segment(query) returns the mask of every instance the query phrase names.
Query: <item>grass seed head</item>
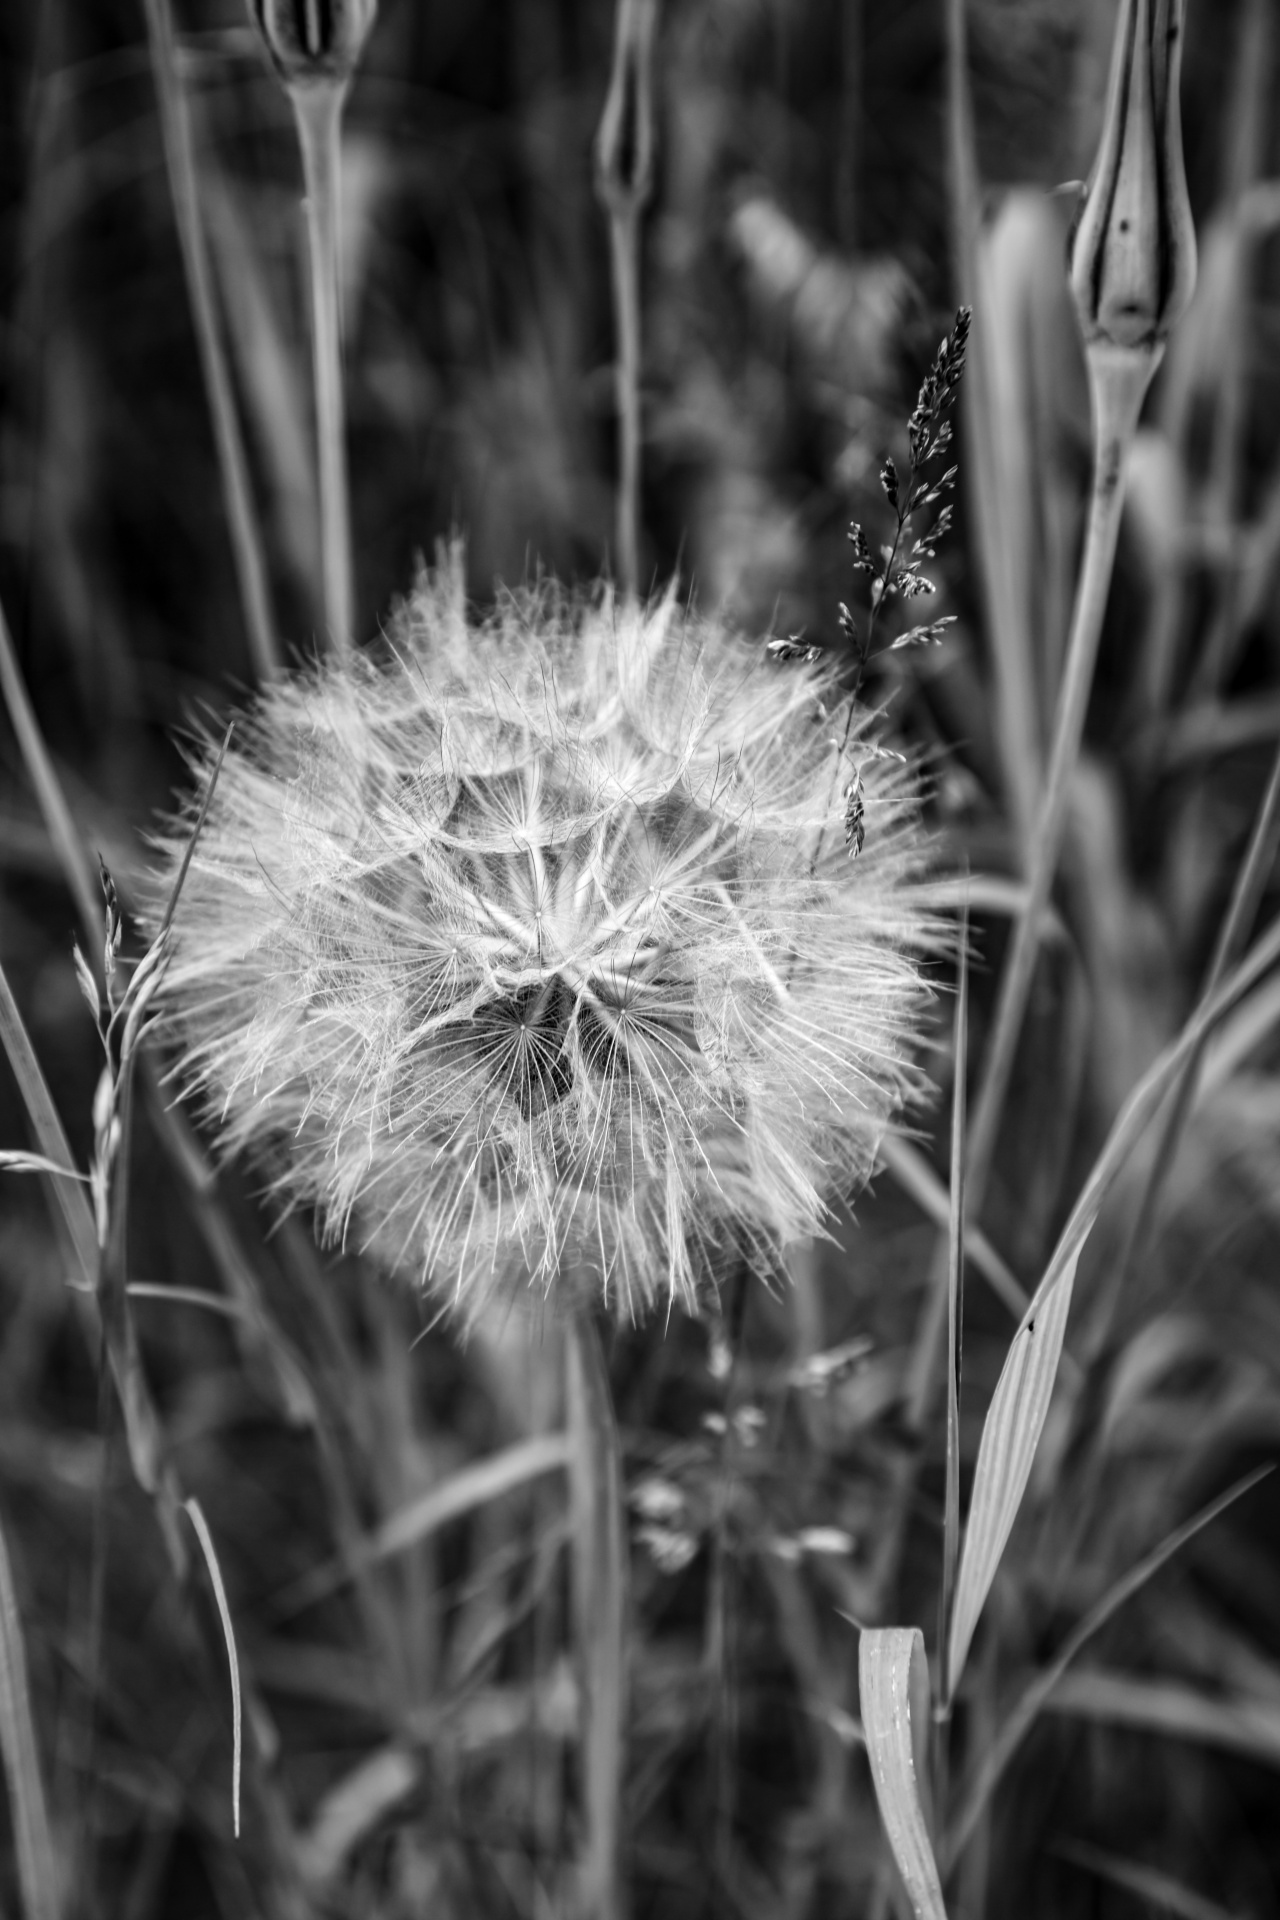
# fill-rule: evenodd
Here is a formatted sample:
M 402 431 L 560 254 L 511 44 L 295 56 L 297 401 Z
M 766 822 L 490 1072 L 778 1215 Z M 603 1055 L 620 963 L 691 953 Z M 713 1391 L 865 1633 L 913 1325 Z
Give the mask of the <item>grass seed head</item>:
M 912 1060 L 924 993 L 918 965 L 935 932 L 916 883 L 924 853 L 912 773 L 894 756 L 871 754 L 859 775 L 866 845 L 853 865 L 841 850 L 845 780 L 832 780 L 833 757 L 865 754 L 867 716 L 848 717 L 833 670 L 808 657 L 782 664 L 665 598 L 646 607 L 571 598 L 548 586 L 510 595 L 481 623 L 468 617 L 456 554 L 399 608 L 384 656 L 332 663 L 271 687 L 244 724 L 223 766 L 176 911 L 163 997 L 187 1087 L 202 1096 L 227 1147 L 269 1159 L 282 1198 L 316 1206 L 331 1238 L 349 1234 L 467 1315 L 521 1278 L 546 1291 L 587 1284 L 628 1313 L 658 1300 L 692 1304 L 726 1253 L 759 1253 L 821 1227 L 827 1200 L 864 1180 L 886 1121 L 920 1082 Z M 182 821 L 164 851 L 170 875 L 183 857 Z

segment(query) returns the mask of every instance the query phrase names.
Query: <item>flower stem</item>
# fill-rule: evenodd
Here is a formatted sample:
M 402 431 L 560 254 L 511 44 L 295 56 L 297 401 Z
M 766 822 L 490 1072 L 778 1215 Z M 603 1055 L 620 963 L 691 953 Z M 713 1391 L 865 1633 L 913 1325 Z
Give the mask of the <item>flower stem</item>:
M 352 646 L 353 604 L 351 534 L 347 471 L 339 299 L 338 227 L 340 178 L 340 128 L 346 88 L 343 82 L 290 88 L 299 135 L 305 187 L 313 326 L 313 353 L 320 489 L 324 611 L 330 646 L 342 657 Z
M 588 1308 L 579 1306 L 569 1321 L 566 1396 L 570 1443 L 573 1585 L 582 1696 L 581 1779 L 585 1834 L 580 1887 L 582 1920 L 620 1920 L 623 1912 L 618 1872 L 626 1701 L 625 1666 L 626 1562 L 620 1448 L 606 1361 L 595 1322 Z
M 1154 364 L 1153 355 L 1096 343 L 1089 352 L 1095 438 L 1095 460 L 1084 553 L 1046 783 L 1031 851 L 1027 887 L 1001 980 L 994 1022 L 970 1138 L 967 1180 L 971 1215 L 976 1219 L 984 1197 L 1000 1122 L 1037 959 L 1045 909 L 1055 873 L 1074 772 L 1077 763 L 1112 572 L 1123 501 L 1122 482 L 1125 460 Z
M 652 60 L 657 0 L 618 0 L 611 79 L 596 141 L 596 191 L 608 217 L 616 342 L 615 381 L 619 443 L 619 478 L 616 525 L 617 567 L 624 594 L 633 599 L 638 591 L 640 511 L 641 413 L 641 333 L 639 239 L 641 214 L 651 192 L 653 151 Z

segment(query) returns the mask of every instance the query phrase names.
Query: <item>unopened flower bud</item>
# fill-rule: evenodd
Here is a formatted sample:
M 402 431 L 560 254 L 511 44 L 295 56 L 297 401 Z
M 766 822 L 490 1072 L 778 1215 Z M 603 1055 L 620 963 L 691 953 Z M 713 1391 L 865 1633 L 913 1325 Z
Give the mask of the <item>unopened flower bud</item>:
M 1166 338 L 1189 304 L 1196 275 L 1196 247 L 1183 163 L 1179 99 L 1182 0 L 1121 0 L 1101 141 L 1071 243 L 1070 279 L 1086 342 L 1160 355 Z
M 376 0 L 249 0 L 250 10 L 274 66 L 287 87 L 348 82 L 351 78 L 376 12 Z

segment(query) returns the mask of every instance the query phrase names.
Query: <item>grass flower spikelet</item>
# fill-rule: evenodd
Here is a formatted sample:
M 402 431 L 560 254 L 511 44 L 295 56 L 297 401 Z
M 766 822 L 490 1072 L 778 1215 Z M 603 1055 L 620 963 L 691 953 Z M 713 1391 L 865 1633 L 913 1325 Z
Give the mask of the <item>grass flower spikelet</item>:
M 519 1275 L 548 1290 L 559 1276 L 588 1280 L 628 1313 L 663 1297 L 690 1303 L 728 1249 L 761 1253 L 821 1226 L 827 1198 L 865 1179 L 886 1120 L 917 1084 L 911 1041 L 924 994 L 917 961 L 935 934 L 915 881 L 923 858 L 912 776 L 894 756 L 872 754 L 862 766 L 866 849 L 851 863 L 842 848 L 836 758 L 867 747 L 865 715 L 850 726 L 834 674 L 818 660 L 782 664 L 666 598 L 642 608 L 542 587 L 507 596 L 483 623 L 468 617 L 457 557 L 423 579 L 395 617 L 383 657 L 354 656 L 273 685 L 240 728 L 217 785 L 174 920 L 164 1002 L 188 1089 L 201 1095 L 228 1149 L 268 1157 L 282 1198 L 315 1205 L 330 1237 L 348 1235 L 470 1314 Z M 165 846 L 170 871 L 184 851 L 181 830 Z

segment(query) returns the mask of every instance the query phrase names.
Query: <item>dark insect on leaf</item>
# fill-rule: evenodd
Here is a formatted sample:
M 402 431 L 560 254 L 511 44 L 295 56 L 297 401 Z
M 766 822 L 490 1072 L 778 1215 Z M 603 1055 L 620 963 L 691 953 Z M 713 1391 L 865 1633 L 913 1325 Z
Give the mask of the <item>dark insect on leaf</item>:
M 899 502 L 899 487 L 897 470 L 892 458 L 886 456 L 879 475 L 880 483 L 890 505 L 896 510 Z
M 766 651 L 771 658 L 780 662 L 793 662 L 800 661 L 810 665 L 821 657 L 821 648 L 816 645 L 804 643 L 798 636 L 793 635 L 784 638 L 780 637 L 769 641 L 766 646 Z
M 855 773 L 844 793 L 845 810 L 844 821 L 845 844 L 850 858 L 856 858 L 863 849 L 865 841 L 865 826 L 864 797 L 861 771 Z

